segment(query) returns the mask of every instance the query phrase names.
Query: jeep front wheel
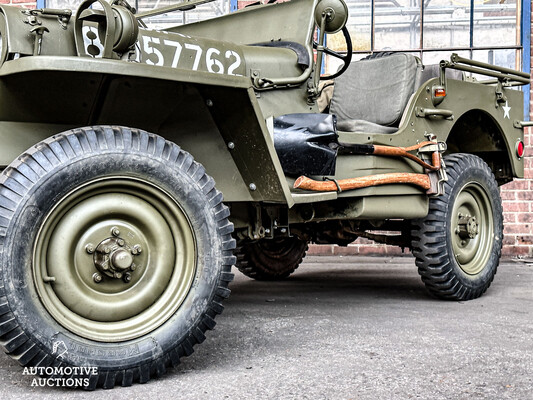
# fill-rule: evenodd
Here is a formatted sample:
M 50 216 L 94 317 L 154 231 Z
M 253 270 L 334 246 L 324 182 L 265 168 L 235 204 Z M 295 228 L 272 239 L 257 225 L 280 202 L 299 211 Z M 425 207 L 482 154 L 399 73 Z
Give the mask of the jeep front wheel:
M 448 179 L 444 185 L 444 195 L 430 199 L 428 216 L 424 219 L 413 221 L 411 234 L 412 238 L 412 247 L 419 273 L 428 290 L 437 297 L 456 300 L 467 300 L 479 297 L 488 289 L 496 273 L 501 253 L 503 233 L 503 218 L 501 201 L 496 181 L 488 165 L 477 156 L 459 153 L 444 157 Z
M 180 357 L 192 353 L 194 344 L 204 341 L 204 333 L 215 326 L 214 317 L 222 311 L 221 301 L 228 296 L 235 241 L 230 237 L 233 227 L 227 218 L 229 214 L 213 181 L 188 153 L 160 137 L 140 130 L 105 126 L 79 129 L 57 135 L 36 145 L 21 156 L 6 169 L 0 181 L 0 204 L 2 210 L 0 241 L 0 322 L 0 339 L 6 352 L 28 367 L 83 366 L 97 367 L 97 373 L 87 377 L 88 388 L 110 388 L 117 384 L 127 386 L 136 381 L 144 382 L 165 372 L 167 367 L 178 364 Z

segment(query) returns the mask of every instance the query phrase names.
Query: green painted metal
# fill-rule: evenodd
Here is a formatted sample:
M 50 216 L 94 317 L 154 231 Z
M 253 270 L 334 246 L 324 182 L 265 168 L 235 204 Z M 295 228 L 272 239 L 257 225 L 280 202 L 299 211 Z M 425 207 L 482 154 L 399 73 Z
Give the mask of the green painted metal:
M 8 6 L 0 6 L 0 29 L 2 44 L 0 59 L 0 165 L 6 166 L 26 148 L 58 132 L 75 127 L 104 124 L 124 125 L 149 130 L 175 142 L 191 153 L 215 179 L 227 202 L 281 204 L 289 208 L 296 204 L 352 199 L 356 201 L 378 195 L 385 203 L 399 196 L 419 196 L 423 201 L 411 203 L 412 210 L 406 211 L 388 207 L 374 208 L 369 201 L 351 216 L 355 218 L 393 218 L 419 216 L 427 212 L 427 196 L 422 190 L 406 185 L 389 185 L 339 193 L 312 193 L 292 189 L 293 178 L 284 176 L 275 151 L 268 121 L 283 114 L 319 112 L 311 94 L 316 73 L 312 45 L 316 25 L 315 14 L 326 6 L 334 8 L 338 5 L 334 0 L 319 5 L 317 0 L 301 0 L 250 7 L 215 19 L 156 31 L 132 26 L 125 7 L 113 6 L 91 11 L 91 0 L 83 3 L 78 14 L 66 22 L 55 15 Z M 368 134 L 340 132 L 341 141 L 346 143 L 409 146 L 425 140 L 429 134 L 449 144 L 449 152 L 468 152 L 480 155 L 488 162 L 501 182 L 523 176 L 523 160 L 516 156 L 516 142 L 523 139 L 523 130 L 512 125 L 521 120 L 522 94 L 510 87 L 451 80 L 445 82 L 447 94 L 441 103 L 433 104 L 432 88 L 443 83 L 436 78 L 423 84 L 413 96 L 404 114 L 398 132 L 391 134 Z M 423 172 L 422 167 L 410 161 L 372 156 L 352 156 L 338 157 L 335 180 L 389 172 Z M 277 42 L 294 42 L 309 57 L 310 65 L 299 65 L 296 52 L 286 47 L 270 47 Z M 264 77 L 292 84 L 261 91 L 253 84 Z M 121 47 L 135 33 L 136 43 L 126 50 Z M 475 130 L 481 119 L 491 132 Z M 36 27 L 47 27 L 42 35 L 31 31 Z M 312 71 L 307 80 L 298 80 L 306 71 Z

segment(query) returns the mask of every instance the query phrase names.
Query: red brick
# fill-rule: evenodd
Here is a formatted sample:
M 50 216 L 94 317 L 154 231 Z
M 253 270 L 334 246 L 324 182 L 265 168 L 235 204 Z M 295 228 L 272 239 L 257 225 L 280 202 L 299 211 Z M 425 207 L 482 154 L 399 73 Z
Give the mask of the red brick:
M 518 213 L 516 214 L 517 220 L 517 222 L 522 223 L 533 223 L 533 215 L 530 213 Z
M 532 251 L 531 252 L 532 247 L 530 246 L 505 246 L 502 251 L 503 255 L 508 256 L 527 255 L 531 255 Z
M 309 249 L 307 253 L 309 255 L 332 255 L 333 253 L 333 246 L 331 245 L 319 245 L 313 244 L 309 246 Z
M 0 4 L 10 4 L 10 0 L 0 0 Z
M 354 255 L 359 254 L 358 251 L 358 246 L 333 246 L 333 254 L 336 255 Z
M 504 219 L 504 223 L 515 223 L 518 215 L 528 215 L 530 214 L 526 214 L 508 213 L 503 213 Z M 521 221 L 519 222 L 523 222 L 525 221 Z M 529 222 L 528 220 L 527 222 Z
M 401 248 L 397 246 L 386 246 L 385 249 L 386 254 L 389 255 L 399 255 L 408 254 L 409 252 L 409 251 L 406 247 L 403 252 Z
M 504 200 L 516 200 L 516 194 L 515 196 L 516 191 L 512 190 L 501 190 L 500 194 L 503 201 Z
M 517 241 L 519 245 L 532 245 L 533 243 L 533 235 L 521 235 L 517 237 Z
M 525 191 L 516 191 L 516 196 L 518 200 L 525 200 L 532 201 L 533 199 L 533 191 L 529 190 Z
M 505 190 L 528 190 L 529 188 L 528 181 L 524 179 L 516 179 L 504 185 Z
M 529 211 L 529 203 L 527 202 L 521 202 L 521 203 L 514 201 L 513 202 L 509 201 L 504 201 L 503 204 L 503 211 L 508 212 L 514 212 L 518 211 L 527 212 Z
M 385 245 L 370 245 L 366 246 L 359 246 L 358 250 L 358 254 L 365 255 L 382 255 L 386 254 L 385 249 L 384 250 Z
M 504 230 L 505 234 L 528 234 L 530 233 L 530 229 L 528 224 L 507 224 L 504 226 Z
M 505 235 L 502 242 L 504 247 L 510 245 L 516 245 L 517 243 L 516 236 L 512 235 Z
M 244 8 L 250 4 L 257 3 L 257 0 L 247 1 L 239 0 L 238 3 L 238 9 L 240 9 Z

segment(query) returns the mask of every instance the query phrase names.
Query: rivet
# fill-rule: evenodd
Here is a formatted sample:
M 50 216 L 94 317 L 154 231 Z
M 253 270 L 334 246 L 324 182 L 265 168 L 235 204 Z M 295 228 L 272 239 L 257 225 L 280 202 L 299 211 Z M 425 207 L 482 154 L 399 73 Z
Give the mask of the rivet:
M 103 250 L 105 254 L 109 254 L 111 251 L 112 250 L 108 247 L 105 247 Z
M 285 228 L 281 228 L 280 231 L 282 233 L 286 233 L 287 231 L 287 229 Z
M 227 146 L 229 149 L 233 149 L 235 148 L 235 144 L 232 142 L 228 142 Z
M 251 191 L 255 191 L 257 188 L 255 184 L 253 183 L 252 182 L 249 186 L 249 188 Z
M 207 99 L 206 101 L 206 105 L 209 107 L 212 107 L 213 105 L 213 101 L 211 99 Z
M 92 254 L 94 251 L 94 245 L 90 243 L 85 246 L 85 248 L 86 252 L 90 254 Z

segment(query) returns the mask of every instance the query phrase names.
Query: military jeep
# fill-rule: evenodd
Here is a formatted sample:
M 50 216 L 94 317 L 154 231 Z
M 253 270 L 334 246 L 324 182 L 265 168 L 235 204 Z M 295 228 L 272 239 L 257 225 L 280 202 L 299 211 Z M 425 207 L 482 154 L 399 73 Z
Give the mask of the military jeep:
M 85 0 L 77 10 L 0 8 L 0 163 L 3 167 L 0 188 L 0 342 L 8 355 L 41 373 L 81 379 L 85 388 L 126 386 L 161 375 L 205 339 L 230 292 L 233 265 L 252 278 L 266 280 L 286 278 L 299 266 L 310 242 L 346 245 L 361 237 L 411 249 L 428 292 L 443 299 L 466 300 L 481 296 L 492 283 L 499 261 L 502 243 L 502 209 L 498 186 L 523 175 L 523 108 L 523 97 L 516 87 L 529 83 L 529 74 L 453 56 L 437 65 L 423 66 L 417 57 L 407 54 L 378 54 L 352 63 L 351 38 L 345 26 L 349 11 L 342 0 L 295 0 L 279 4 L 256 5 L 220 18 L 158 30 L 147 29 L 143 19 L 158 13 L 189 10 L 207 0 L 192 0 L 141 14 L 124 1 Z M 342 31 L 348 51 L 340 54 L 324 46 L 326 35 Z M 339 58 L 344 65 L 332 75 L 320 75 L 324 55 Z M 97 373 L 83 373 L 85 366 L 97 367 Z M 331 100 L 323 95 L 334 85 Z

